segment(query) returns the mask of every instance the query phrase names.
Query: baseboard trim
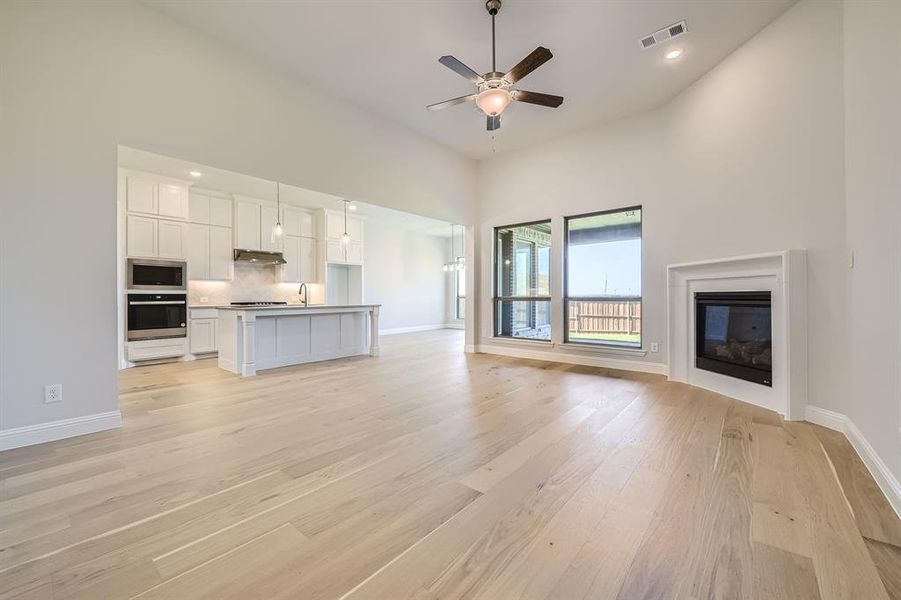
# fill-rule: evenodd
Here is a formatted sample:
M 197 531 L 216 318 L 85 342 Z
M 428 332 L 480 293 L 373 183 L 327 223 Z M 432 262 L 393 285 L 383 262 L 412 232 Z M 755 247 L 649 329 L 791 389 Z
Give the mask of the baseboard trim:
M 407 327 L 383 329 L 379 330 L 379 336 L 419 332 L 437 330 L 446 328 L 446 324 L 434 324 L 428 325 Z
M 97 432 L 119 427 L 123 424 L 120 410 L 107 412 L 4 430 L 0 430 L 0 451 L 33 445 Z
M 666 375 L 668 370 L 666 364 L 621 359 L 593 354 L 560 352 L 495 344 L 482 344 L 472 347 L 474 352 L 562 363 L 589 366 L 655 374 Z M 468 346 L 466 351 L 470 351 Z
M 852 420 L 842 413 L 808 405 L 805 414 L 807 421 L 843 433 L 852 445 L 897 514 L 901 518 L 901 483 L 896 479 L 891 471 Z

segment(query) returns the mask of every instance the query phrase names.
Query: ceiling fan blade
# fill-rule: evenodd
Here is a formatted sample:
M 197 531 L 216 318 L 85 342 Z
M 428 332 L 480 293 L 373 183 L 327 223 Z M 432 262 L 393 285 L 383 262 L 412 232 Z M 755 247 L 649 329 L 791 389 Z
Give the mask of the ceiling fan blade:
M 463 77 L 477 84 L 484 82 L 484 78 L 466 65 L 453 56 L 448 55 L 440 57 L 438 62 L 449 68 Z
M 564 102 L 564 97 L 560 96 L 521 90 L 516 90 L 514 93 L 514 99 L 518 101 L 554 108 L 558 107 Z
M 500 115 L 493 116 L 487 116 L 487 131 L 494 131 L 500 128 L 501 122 Z
M 532 52 L 509 71 L 503 78 L 505 80 L 511 84 L 513 84 L 522 79 L 553 57 L 552 52 L 548 49 L 540 46 Z
M 425 108 L 432 111 L 439 110 L 451 106 L 474 100 L 478 94 L 470 94 L 441 102 L 429 105 Z

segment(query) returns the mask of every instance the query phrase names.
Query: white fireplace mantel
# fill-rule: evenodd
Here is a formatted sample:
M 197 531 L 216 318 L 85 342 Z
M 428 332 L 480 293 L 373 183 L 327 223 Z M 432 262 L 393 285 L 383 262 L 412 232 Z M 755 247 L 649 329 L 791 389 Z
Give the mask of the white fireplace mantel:
M 807 400 L 806 250 L 787 250 L 777 252 L 671 265 L 667 267 L 668 295 L 667 303 L 669 379 L 697 386 L 781 413 L 788 420 L 804 420 Z M 695 315 L 694 294 L 698 292 L 720 292 L 725 291 L 770 291 L 772 301 L 773 383 L 770 387 L 696 368 L 695 363 Z

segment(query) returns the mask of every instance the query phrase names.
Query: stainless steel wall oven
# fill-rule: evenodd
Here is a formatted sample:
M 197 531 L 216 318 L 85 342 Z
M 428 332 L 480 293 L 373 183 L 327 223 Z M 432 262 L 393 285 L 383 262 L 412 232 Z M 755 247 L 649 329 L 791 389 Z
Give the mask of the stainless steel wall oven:
M 127 337 L 129 341 L 139 340 L 169 338 L 186 337 L 187 309 L 186 294 L 156 294 L 131 292 L 127 294 Z

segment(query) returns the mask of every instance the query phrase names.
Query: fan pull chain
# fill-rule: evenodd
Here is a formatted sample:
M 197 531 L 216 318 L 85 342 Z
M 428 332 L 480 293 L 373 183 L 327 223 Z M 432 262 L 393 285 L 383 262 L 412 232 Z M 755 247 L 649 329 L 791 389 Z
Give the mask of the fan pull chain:
M 492 132 L 491 137 L 491 145 L 492 153 L 496 153 L 496 133 Z

